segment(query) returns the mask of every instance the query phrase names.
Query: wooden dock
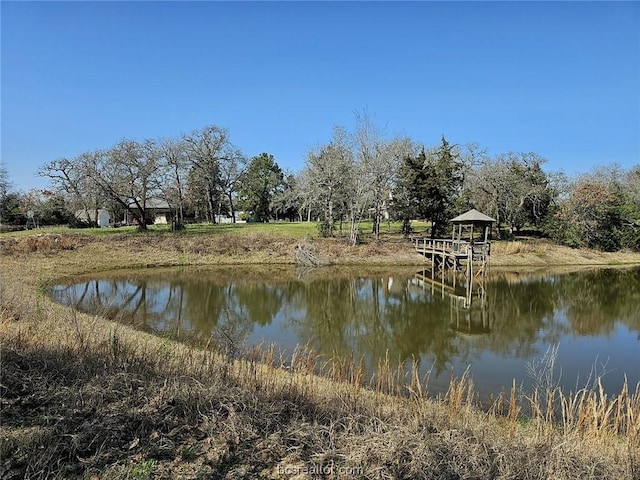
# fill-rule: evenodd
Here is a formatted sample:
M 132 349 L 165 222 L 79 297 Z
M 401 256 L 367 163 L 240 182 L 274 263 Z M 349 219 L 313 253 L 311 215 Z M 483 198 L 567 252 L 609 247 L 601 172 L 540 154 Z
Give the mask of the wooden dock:
M 486 272 L 491 251 L 491 243 L 487 241 L 483 242 L 473 242 L 461 240 L 443 239 L 434 239 L 423 237 L 411 237 L 410 239 L 417 252 L 422 255 L 432 263 L 432 273 L 441 272 L 448 270 L 452 270 L 455 272 L 465 272 L 468 278 L 472 278 L 474 275 L 485 274 Z
M 482 279 L 478 284 L 478 290 L 482 305 L 484 302 L 484 289 L 482 284 L 488 269 L 491 251 L 490 234 L 491 229 L 496 220 L 472 208 L 471 210 L 450 220 L 453 226 L 451 239 L 436 239 L 416 236 L 409 237 L 417 252 L 431 262 L 431 274 L 429 279 L 426 275 L 421 275 L 420 281 L 424 284 L 431 283 L 432 288 L 439 284 L 443 295 L 447 293 L 452 300 L 452 305 L 460 306 L 468 310 L 471 306 L 474 287 L 474 277 L 482 275 Z M 459 275 L 463 277 L 465 292 L 465 296 L 457 295 L 455 290 Z M 450 276 L 454 287 L 449 287 L 446 283 Z

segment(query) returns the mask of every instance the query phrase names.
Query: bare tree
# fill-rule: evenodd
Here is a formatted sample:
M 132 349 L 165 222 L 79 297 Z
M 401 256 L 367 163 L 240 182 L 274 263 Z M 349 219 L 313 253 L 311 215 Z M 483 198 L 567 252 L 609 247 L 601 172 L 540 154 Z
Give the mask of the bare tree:
M 636 208 L 640 210 L 640 165 L 636 165 L 629 170 L 624 177 L 623 181 L 624 189 L 627 193 L 630 199 L 634 204 Z
M 215 224 L 215 213 L 220 207 L 221 198 L 224 194 L 221 188 L 221 163 L 237 157 L 238 150 L 230 143 L 228 131 L 214 125 L 210 125 L 186 135 L 183 137 L 187 150 L 188 159 L 193 168 L 197 169 L 205 183 L 206 197 L 209 221 Z
M 160 157 L 163 163 L 163 177 L 160 183 L 160 187 L 166 200 L 175 210 L 176 220 L 176 224 L 182 226 L 184 223 L 184 212 L 187 180 L 189 171 L 188 160 L 185 144 L 182 141 L 173 139 L 165 139 L 157 142 Z
M 84 212 L 85 216 L 91 223 L 98 221 L 98 211 L 105 199 L 105 197 L 101 190 L 94 181 L 86 167 L 90 164 L 93 153 L 84 153 L 75 158 L 60 158 L 47 163 L 40 168 L 38 175 L 49 178 L 54 187 L 70 196 L 74 203 Z
M 356 111 L 356 129 L 354 134 L 355 152 L 355 163 L 353 181 L 353 200 L 351 206 L 351 227 L 350 240 L 354 245 L 357 241 L 358 226 L 368 205 L 372 207 L 373 219 L 373 232 L 378 240 L 380 233 L 380 224 L 392 191 L 403 157 L 412 152 L 413 147 L 411 141 L 405 137 L 398 137 L 388 140 L 384 137 L 383 132 L 366 112 L 362 113 Z
M 125 139 L 109 150 L 95 152 L 86 158 L 85 168 L 91 178 L 107 196 L 128 211 L 138 224 L 141 230 L 147 230 L 148 214 L 148 201 L 152 198 L 157 198 L 160 192 L 159 183 L 161 176 L 161 155 L 154 142 L 148 141 L 141 144 L 133 140 Z
M 493 216 L 498 221 L 498 225 L 505 223 L 511 231 L 521 228 L 526 222 L 539 223 L 546 213 L 553 196 L 553 192 L 548 178 L 541 167 L 545 160 L 534 153 L 519 153 L 509 152 L 490 158 L 486 158 L 482 164 L 470 173 L 466 187 L 472 203 L 486 213 Z
M 312 218 L 314 210 L 318 207 L 318 199 L 316 198 L 317 190 L 315 187 L 315 181 L 309 168 L 305 168 L 296 175 L 296 185 L 297 195 L 300 199 L 300 207 L 299 209 L 301 221 L 303 218 L 303 214 L 306 214 L 306 221 L 310 222 Z
M 184 223 L 185 207 L 189 204 L 211 222 L 215 224 L 215 215 L 228 205 L 235 223 L 235 202 L 240 180 L 245 171 L 247 161 L 240 151 L 230 143 L 227 130 L 214 126 L 207 126 L 177 139 L 135 141 L 126 139 L 109 149 L 86 152 L 72 159 L 62 158 L 45 164 L 40 170 L 41 175 L 49 178 L 57 188 L 71 195 L 75 201 L 87 214 L 88 218 L 97 218 L 97 209 L 107 202 L 129 213 L 139 224 L 141 229 L 145 229 L 149 210 L 148 199 L 159 198 L 166 200 L 175 212 L 175 217 L 180 224 Z
M 372 191 L 371 186 L 373 182 L 372 173 L 375 169 L 376 157 L 379 147 L 381 133 L 368 114 L 356 112 L 356 128 L 354 133 L 355 153 L 354 160 L 353 195 L 350 207 L 351 224 L 349 241 L 354 245 L 359 241 L 359 226 L 365 212 L 372 200 Z
M 4 197 L 7 194 L 11 187 L 11 181 L 10 183 L 9 173 L 4 162 L 0 162 L 0 196 Z
M 228 202 L 231 216 L 233 223 L 236 223 L 235 206 L 234 201 L 242 178 L 246 171 L 248 163 L 246 158 L 241 151 L 230 146 L 227 150 L 225 155 L 220 157 L 219 166 L 219 184 L 223 194 Z
M 350 202 L 353 162 L 353 154 L 347 140 L 348 136 L 342 127 L 334 127 L 334 135 L 330 143 L 309 152 L 307 156 L 304 177 L 309 180 L 302 184 L 306 191 L 304 196 L 321 209 L 323 213 L 322 235 L 332 236 L 334 227 L 334 211 L 336 207 Z
M 2 212 L 8 193 L 11 188 L 11 184 L 8 171 L 5 164 L 2 162 L 0 162 L 0 225 L 2 225 Z
M 207 190 L 207 183 L 201 170 L 194 168 L 189 168 L 185 192 L 185 203 L 192 209 L 194 217 L 197 222 L 210 222 L 211 220 L 209 213 L 209 206 Z

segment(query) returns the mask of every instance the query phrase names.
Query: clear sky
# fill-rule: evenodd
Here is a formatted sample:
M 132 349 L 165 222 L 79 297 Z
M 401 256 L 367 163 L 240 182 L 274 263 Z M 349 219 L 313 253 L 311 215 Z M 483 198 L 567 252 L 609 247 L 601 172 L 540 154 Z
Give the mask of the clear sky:
M 478 142 L 493 154 L 508 151 L 535 152 L 549 160 L 545 168 L 574 174 L 615 162 L 627 167 L 640 163 L 640 2 L 448 2 L 258 2 L 1 2 L 1 154 L 15 187 L 23 190 L 48 184 L 34 176 L 39 166 L 51 160 L 111 146 L 123 138 L 143 139 L 175 136 L 212 124 L 228 128 L 232 142 L 249 157 L 268 151 L 285 170 L 300 171 L 309 148 L 329 140 L 333 124 L 354 127 L 354 111 L 366 109 L 390 135 L 405 134 L 427 145 L 437 144 L 442 134 L 452 143 Z

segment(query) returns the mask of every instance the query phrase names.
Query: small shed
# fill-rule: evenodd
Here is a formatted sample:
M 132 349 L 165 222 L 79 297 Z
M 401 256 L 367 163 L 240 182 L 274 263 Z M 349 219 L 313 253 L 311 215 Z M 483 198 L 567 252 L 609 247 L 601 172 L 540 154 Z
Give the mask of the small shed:
M 96 210 L 79 210 L 74 213 L 75 217 L 79 220 L 83 222 L 90 223 L 95 223 L 99 228 L 109 227 L 111 218 L 109 211 L 105 209 L 97 209 L 97 218 L 96 215 Z
M 476 232 L 481 231 L 481 241 L 486 243 L 489 237 L 493 222 L 496 223 L 496 220 L 475 209 L 472 209 L 450 220 L 453 225 L 453 233 L 452 237 L 454 241 L 462 241 L 463 227 L 470 228 L 469 237 L 469 242 L 474 241 L 474 227 Z

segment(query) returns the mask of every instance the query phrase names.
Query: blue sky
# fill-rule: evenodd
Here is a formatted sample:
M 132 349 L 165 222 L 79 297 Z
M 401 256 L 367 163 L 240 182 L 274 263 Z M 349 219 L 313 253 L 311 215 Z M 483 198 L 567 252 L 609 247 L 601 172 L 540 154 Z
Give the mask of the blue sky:
M 354 126 L 354 111 L 366 109 L 389 135 L 404 134 L 427 145 L 437 144 L 442 134 L 452 143 L 477 142 L 494 154 L 507 151 L 536 152 L 548 160 L 546 168 L 574 174 L 615 162 L 627 167 L 640 163 L 640 2 L 447 2 L 258 2 L 1 2 L 1 154 L 16 189 L 46 186 L 46 180 L 34 177 L 39 166 L 51 160 L 111 146 L 123 138 L 142 139 L 177 136 L 212 123 L 228 129 L 233 143 L 249 156 L 270 152 L 281 167 L 295 172 L 302 168 L 307 150 L 330 138 L 332 125 Z

